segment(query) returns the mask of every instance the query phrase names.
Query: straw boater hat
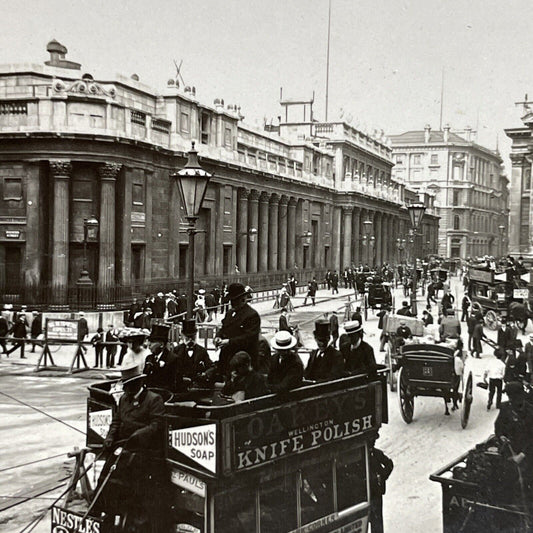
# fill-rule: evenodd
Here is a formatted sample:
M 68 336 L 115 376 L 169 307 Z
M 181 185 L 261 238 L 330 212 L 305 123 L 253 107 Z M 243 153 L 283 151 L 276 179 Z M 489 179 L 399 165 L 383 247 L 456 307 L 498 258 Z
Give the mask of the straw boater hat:
M 344 328 L 347 334 L 350 334 L 362 332 L 363 330 L 362 324 L 357 320 L 352 320 L 354 321 L 348 321 L 344 323 Z
M 277 332 L 273 338 L 270 343 L 272 348 L 276 350 L 288 350 L 296 346 L 297 340 L 290 332 L 283 330 Z
M 140 367 L 136 363 L 132 361 L 132 362 L 126 364 L 121 367 L 121 381 L 123 385 L 124 385 L 138 379 L 144 378 L 147 376 L 141 372 Z
M 150 335 L 150 331 L 148 329 L 140 328 L 124 328 L 119 334 L 119 338 L 124 341 L 130 342 L 138 338 L 143 339 Z

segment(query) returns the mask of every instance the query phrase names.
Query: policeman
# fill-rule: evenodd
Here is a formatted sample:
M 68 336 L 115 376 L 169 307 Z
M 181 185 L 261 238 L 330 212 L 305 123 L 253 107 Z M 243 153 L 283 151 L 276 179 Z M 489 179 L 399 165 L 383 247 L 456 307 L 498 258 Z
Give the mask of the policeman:
M 323 320 L 319 320 L 315 322 L 315 329 L 313 333 L 318 347 L 317 349 L 311 351 L 310 357 L 304 375 L 306 379 L 315 381 L 332 380 L 342 377 L 344 370 L 344 361 L 340 352 L 332 345 L 330 345 L 330 326 L 329 321 Z
M 363 329 L 362 324 L 358 321 L 349 321 L 344 323 L 344 328 L 346 333 L 341 336 L 339 343 L 341 353 L 344 359 L 345 367 L 345 371 L 355 374 L 367 373 L 371 374 L 376 372 L 377 366 L 374 354 L 373 348 L 363 340 Z

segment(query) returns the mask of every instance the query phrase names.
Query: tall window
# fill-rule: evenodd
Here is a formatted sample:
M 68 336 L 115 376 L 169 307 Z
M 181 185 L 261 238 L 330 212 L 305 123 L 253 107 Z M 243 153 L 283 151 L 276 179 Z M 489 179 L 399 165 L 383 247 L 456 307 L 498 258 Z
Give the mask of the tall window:
M 454 206 L 458 206 L 460 205 L 461 195 L 461 191 L 459 190 L 454 190 L 453 193 L 453 204 Z
M 431 164 L 434 165 L 438 164 L 438 154 L 432 154 L 431 157 Z
M 453 229 L 455 230 L 459 230 L 460 228 L 460 219 L 459 215 L 454 215 L 453 222 Z
M 420 165 L 421 163 L 421 155 L 419 154 L 414 154 L 413 157 L 413 164 L 416 165 Z

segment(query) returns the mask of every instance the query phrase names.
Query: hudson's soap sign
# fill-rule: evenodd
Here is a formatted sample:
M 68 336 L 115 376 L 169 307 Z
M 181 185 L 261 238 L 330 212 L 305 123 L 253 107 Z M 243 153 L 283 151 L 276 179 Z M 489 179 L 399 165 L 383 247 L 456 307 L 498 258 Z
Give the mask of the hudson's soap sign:
M 306 401 L 297 402 L 259 412 L 233 422 L 234 448 L 232 469 L 238 471 L 256 467 L 293 454 L 313 449 L 328 443 L 351 438 L 375 428 L 378 423 L 376 416 L 376 395 L 382 391 L 374 386 L 367 386 L 349 391 L 345 391 Z

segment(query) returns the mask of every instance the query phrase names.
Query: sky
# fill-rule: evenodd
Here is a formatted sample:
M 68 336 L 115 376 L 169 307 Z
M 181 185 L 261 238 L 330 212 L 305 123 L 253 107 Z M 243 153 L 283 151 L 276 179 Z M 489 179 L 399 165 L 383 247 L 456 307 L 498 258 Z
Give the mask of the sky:
M 90 72 L 96 79 L 136 73 L 143 82 L 162 92 L 168 79 L 175 77 L 174 59 L 182 63 L 181 72 L 187 84 L 195 86 L 199 100 L 208 103 L 222 97 L 226 104 L 238 104 L 248 123 L 260 126 L 281 114 L 279 103 L 280 86 L 287 97 L 310 97 L 315 94 L 314 115 L 321 121 L 325 116 L 325 99 L 328 15 L 328 0 L 68 0 L 0 0 L 0 63 L 41 63 L 48 58 L 46 43 L 54 37 L 69 49 L 67 58 L 82 63 L 82 72 Z M 500 150 L 505 159 L 511 147 L 503 129 L 520 126 L 521 108 L 514 106 L 527 92 L 533 96 L 533 40 L 530 28 L 533 17 L 533 0 L 331 0 L 329 120 L 342 119 L 370 133 L 377 129 L 389 134 L 423 129 L 425 124 L 439 129 L 442 81 L 444 77 L 443 124 L 449 123 L 455 131 L 470 126 L 478 131 L 477 142 L 493 149 L 498 137 Z

